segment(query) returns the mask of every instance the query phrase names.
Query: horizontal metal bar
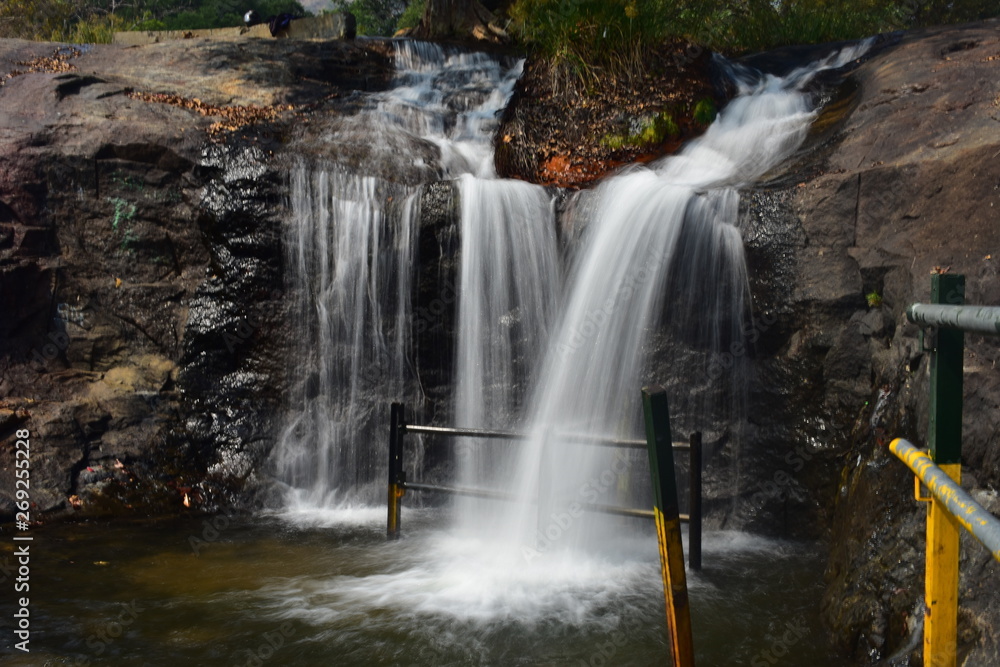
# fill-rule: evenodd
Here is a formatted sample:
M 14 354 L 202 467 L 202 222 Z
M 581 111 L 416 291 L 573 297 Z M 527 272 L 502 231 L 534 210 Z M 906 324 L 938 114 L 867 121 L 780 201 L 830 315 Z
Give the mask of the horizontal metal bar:
M 990 335 L 1000 335 L 1000 307 L 994 306 L 954 305 L 946 305 L 917 303 L 911 305 L 907 310 L 907 316 L 910 321 L 919 325 L 961 330 L 966 332 Z
M 526 440 L 532 438 L 529 434 L 507 431 L 444 427 L 406 424 L 403 428 L 404 434 L 418 434 L 493 439 Z M 570 441 L 575 443 L 623 448 L 645 449 L 647 445 L 645 440 L 631 439 L 617 439 L 600 436 L 577 434 L 554 435 L 554 437 L 562 441 Z M 684 442 L 674 442 L 672 446 L 676 449 L 689 449 L 691 444 Z
M 580 503 L 580 507 L 586 511 L 636 518 L 651 519 L 655 518 L 654 512 L 650 510 L 634 508 L 628 508 L 598 504 L 588 503 Z M 679 518 L 681 522 L 690 522 L 690 515 L 686 514 L 679 514 Z
M 407 490 L 422 491 L 478 497 L 505 501 L 535 503 L 535 498 L 524 499 L 509 493 L 484 489 L 476 489 L 465 487 L 450 487 L 413 482 L 407 482 L 401 486 Z M 638 518 L 651 519 L 655 517 L 652 510 L 629 508 L 588 503 L 579 503 L 579 507 L 586 511 Z M 684 514 L 680 515 L 681 521 L 690 521 L 689 516 Z
M 463 487 L 450 487 L 412 482 L 408 482 L 402 485 L 405 490 L 425 491 L 457 495 L 461 495 L 508 501 L 513 502 L 522 502 L 524 499 L 509 493 L 484 489 L 478 489 Z M 531 498 L 524 502 L 535 502 L 535 499 Z
M 515 432 L 443 427 L 416 425 L 411 425 L 407 424 L 404 428 L 404 433 L 466 437 L 472 437 L 488 439 L 526 440 L 530 438 L 529 435 Z
M 645 450 L 647 447 L 647 441 L 640 439 L 620 439 L 601 436 L 582 434 L 556 434 L 554 437 L 560 440 L 569 441 L 577 444 L 639 449 Z M 673 442 L 671 446 L 675 449 L 690 450 L 690 443 L 686 442 Z
M 654 519 L 654 514 L 652 510 L 648 510 L 633 508 L 626 508 L 615 506 L 591 503 L 579 503 L 580 508 L 586 511 L 637 518 Z
M 903 461 L 926 486 L 932 494 L 957 521 L 979 541 L 990 550 L 994 558 L 1000 562 L 1000 521 L 973 499 L 966 491 L 935 464 L 927 452 L 917 448 L 911 443 L 903 439 L 895 439 L 890 444 L 890 451 Z

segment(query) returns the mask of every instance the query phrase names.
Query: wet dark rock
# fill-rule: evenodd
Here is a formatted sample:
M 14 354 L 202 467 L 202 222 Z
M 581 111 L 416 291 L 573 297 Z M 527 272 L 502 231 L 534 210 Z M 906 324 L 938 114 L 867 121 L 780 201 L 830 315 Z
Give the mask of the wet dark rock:
M 130 48 L 108 46 L 74 50 L 52 44 L 0 40 L 0 77 L 16 71 L 21 62 L 63 53 L 72 71 L 22 73 L 2 80 L 0 101 L 0 263 L 0 437 L 7 441 L 19 428 L 31 431 L 33 519 L 43 514 L 153 514 L 247 503 L 252 497 L 254 475 L 273 443 L 280 413 L 290 332 L 286 330 L 281 225 L 288 197 L 281 141 L 317 107 L 349 108 L 351 91 L 383 88 L 392 72 L 385 44 L 248 40 L 244 42 L 177 42 Z M 127 97 L 128 90 L 162 93 L 173 99 L 215 105 L 302 105 L 270 125 L 249 126 L 229 134 L 208 131 L 213 120 L 181 105 L 157 104 Z M 13 513 L 13 449 L 0 451 L 0 516 Z
M 874 55 L 841 83 L 831 79 L 830 109 L 821 115 L 805 149 L 745 197 L 742 223 L 756 309 L 776 316 L 757 343 L 748 412 L 750 424 L 742 447 L 745 503 L 751 507 L 741 524 L 754 530 L 794 536 L 825 536 L 831 546 L 823 611 L 838 650 L 854 664 L 919 664 L 923 577 L 923 507 L 912 499 L 912 475 L 885 448 L 894 436 L 926 445 L 928 360 L 919 347 L 918 329 L 904 318 L 909 303 L 929 300 L 930 271 L 944 269 L 967 275 L 967 303 L 1000 304 L 1000 290 L 994 250 L 1000 243 L 994 212 L 1000 205 L 1000 172 L 995 156 L 1000 147 L 996 91 L 981 84 L 995 78 L 999 45 L 996 21 L 960 29 L 941 29 L 903 36 L 894 47 Z M 1000 380 L 993 368 L 1000 346 L 995 339 L 967 336 L 964 440 L 965 485 L 990 499 L 998 482 L 997 432 Z M 998 590 L 969 573 L 996 569 L 985 550 L 963 537 L 959 654 L 965 665 L 989 665 L 995 662 Z M 779 476 L 790 480 L 779 493 L 764 493 Z M 955 42 L 976 45 L 948 51 Z
M 433 419 L 437 423 L 451 423 L 450 414 L 452 408 L 450 398 L 457 333 L 458 272 L 460 259 L 459 210 L 460 202 L 456 184 L 448 180 L 430 184 L 422 189 L 420 199 L 420 221 L 418 259 L 414 279 L 414 347 L 417 352 L 416 365 L 424 389 L 425 405 L 421 408 L 427 419 Z

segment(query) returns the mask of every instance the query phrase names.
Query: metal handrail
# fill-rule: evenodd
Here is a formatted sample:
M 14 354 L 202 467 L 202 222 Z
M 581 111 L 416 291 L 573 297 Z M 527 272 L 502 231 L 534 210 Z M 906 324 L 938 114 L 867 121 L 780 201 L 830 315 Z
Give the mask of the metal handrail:
M 391 403 L 390 420 L 387 502 L 387 539 L 398 539 L 400 532 L 402 499 L 406 491 L 415 491 L 459 495 L 506 501 L 538 503 L 538 498 L 524 499 L 499 490 L 430 484 L 419 481 L 407 481 L 403 468 L 403 437 L 409 434 L 477 438 L 485 440 L 529 440 L 533 435 L 511 431 L 407 424 L 403 403 Z M 690 565 L 693 570 L 700 570 L 702 554 L 702 434 L 694 431 L 689 442 L 666 442 L 667 450 L 686 450 L 689 455 L 689 513 L 678 515 L 678 520 L 688 523 Z M 551 439 L 565 441 L 584 446 L 600 446 L 630 449 L 648 449 L 648 441 L 587 434 L 550 433 Z M 656 518 L 653 510 L 591 503 L 576 503 L 585 511 L 642 519 Z
M 531 434 L 512 431 L 448 427 L 402 424 L 403 434 L 417 434 L 443 436 L 468 437 L 487 439 L 525 440 L 531 439 Z M 553 434 L 553 437 L 561 441 L 569 441 L 582 445 L 592 445 L 645 450 L 647 446 L 646 440 L 620 438 L 587 434 L 566 434 Z M 690 444 L 686 442 L 675 442 L 671 445 L 676 449 L 690 449 Z
M 924 326 L 960 330 L 965 332 L 989 335 L 1000 335 L 1000 307 L 990 306 L 932 304 L 917 303 L 911 305 L 907 310 L 907 317 L 912 322 Z
M 890 451 L 906 464 L 928 489 L 944 506 L 947 511 L 970 533 L 991 552 L 994 559 L 1000 561 L 1000 520 L 979 504 L 958 484 L 933 462 L 929 454 L 901 437 L 890 442 Z
M 537 504 L 537 499 L 533 497 L 527 498 L 506 492 L 487 489 L 447 486 L 417 482 L 402 482 L 401 487 L 405 490 L 419 491 L 466 496 L 531 504 Z M 654 512 L 650 510 L 594 503 L 588 503 L 578 502 L 578 506 L 583 511 L 643 519 L 654 519 Z M 681 522 L 690 522 L 690 514 L 680 513 Z

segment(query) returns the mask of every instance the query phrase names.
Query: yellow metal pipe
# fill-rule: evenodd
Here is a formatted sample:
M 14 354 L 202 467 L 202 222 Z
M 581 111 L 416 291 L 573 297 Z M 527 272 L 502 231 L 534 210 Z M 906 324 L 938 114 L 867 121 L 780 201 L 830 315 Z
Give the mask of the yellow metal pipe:
M 961 463 L 935 464 L 930 455 L 902 439 L 895 439 L 890 444 L 890 451 L 904 462 L 916 475 L 917 486 L 915 493 L 916 500 L 928 500 L 925 581 L 925 619 L 923 645 L 924 664 L 930 667 L 955 667 L 957 660 L 957 629 L 959 566 L 959 528 L 964 527 L 988 548 L 996 559 L 1000 561 L 1000 522 L 971 498 L 961 487 Z M 923 498 L 919 491 L 919 482 L 924 482 L 931 494 L 930 498 Z
M 926 557 L 925 582 L 925 616 L 923 646 L 924 664 L 930 667 L 952 667 L 956 665 L 960 539 L 960 527 L 943 502 L 933 496 L 927 507 Z M 951 479 L 959 484 L 961 473 L 961 464 L 943 464 L 938 468 Z
M 899 438 L 892 441 L 889 446 L 891 452 L 903 461 L 926 486 L 934 498 L 944 504 L 956 521 L 986 547 L 995 559 L 1000 563 L 1000 519 L 994 516 L 973 499 L 947 471 L 950 466 L 958 466 L 959 464 L 936 465 L 926 451 L 919 449 L 904 439 Z

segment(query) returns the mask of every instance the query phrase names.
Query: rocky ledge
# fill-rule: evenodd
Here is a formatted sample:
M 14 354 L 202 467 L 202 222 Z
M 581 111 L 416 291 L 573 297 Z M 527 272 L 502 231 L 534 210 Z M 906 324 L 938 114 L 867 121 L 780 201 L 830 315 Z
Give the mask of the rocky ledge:
M 287 170 L 280 163 L 283 128 L 298 124 L 312 111 L 350 106 L 352 91 L 382 88 L 392 74 L 386 44 L 252 39 L 224 42 L 195 39 L 136 47 L 112 46 L 87 47 L 0 40 L 0 305 L 0 437 L 6 443 L 18 428 L 31 426 L 33 517 L 54 511 L 86 513 L 169 512 L 245 501 L 243 491 L 272 445 L 286 364 L 281 229 Z M 0 515 L 13 513 L 14 451 L 0 450 Z
M 713 72 L 710 51 L 684 42 L 670 42 L 650 52 L 643 67 L 619 68 L 595 66 L 588 70 L 575 69 L 567 63 L 539 57 L 529 58 L 494 139 L 498 175 L 545 185 L 574 188 L 587 186 L 627 164 L 649 161 L 675 151 L 684 142 L 703 132 L 725 101 L 726 91 L 718 72 Z

